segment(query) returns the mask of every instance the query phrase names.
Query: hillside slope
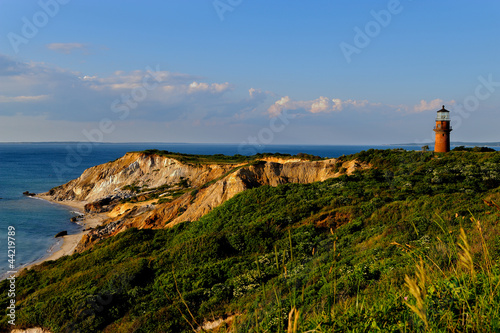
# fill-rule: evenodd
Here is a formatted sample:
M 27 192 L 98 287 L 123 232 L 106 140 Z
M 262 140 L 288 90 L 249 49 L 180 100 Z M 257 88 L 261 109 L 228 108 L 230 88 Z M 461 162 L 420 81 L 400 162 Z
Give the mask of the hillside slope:
M 500 153 L 453 153 L 443 154 L 387 151 L 362 152 L 343 160 L 372 165 L 372 168 L 310 184 L 282 184 L 274 187 L 265 185 L 239 193 L 197 220 L 162 229 L 130 229 L 99 242 L 90 250 L 22 272 L 17 282 L 17 327 L 22 328 L 39 326 L 56 333 L 76 330 L 83 332 L 185 332 L 201 331 L 200 326 L 211 332 L 287 332 L 317 331 L 322 332 L 495 332 L 500 330 L 500 267 L 498 263 L 500 259 Z M 0 305 L 7 307 L 9 283 L 0 282 Z M 0 329 L 10 328 L 5 315 L 0 320 Z
M 139 152 L 127 154 L 117 160 L 87 169 L 80 177 L 41 195 L 41 197 L 57 201 L 79 201 L 85 203 L 88 212 L 109 212 L 105 226 L 89 232 L 83 239 L 79 247 L 80 252 L 96 241 L 104 237 L 118 233 L 130 227 L 145 228 L 158 228 L 171 227 L 181 222 L 197 220 L 218 206 L 244 190 L 265 185 L 275 186 L 287 183 L 310 183 L 340 176 L 342 174 L 351 174 L 354 170 L 368 168 L 367 164 L 359 164 L 354 161 L 341 162 L 336 159 L 310 161 L 297 158 L 283 158 L 272 156 L 259 158 L 249 157 L 247 161 L 228 163 L 202 163 L 184 162 L 180 159 L 164 154 Z

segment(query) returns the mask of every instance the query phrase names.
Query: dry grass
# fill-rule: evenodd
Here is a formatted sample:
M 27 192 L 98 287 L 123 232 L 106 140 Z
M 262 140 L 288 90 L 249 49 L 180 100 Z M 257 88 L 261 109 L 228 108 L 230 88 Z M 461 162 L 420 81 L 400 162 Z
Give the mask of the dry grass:
M 426 302 L 426 283 L 427 277 L 425 269 L 423 260 L 421 258 L 420 261 L 416 266 L 416 278 L 414 279 L 410 278 L 407 274 L 405 277 L 405 283 L 408 289 L 411 294 L 416 300 L 416 305 L 413 305 L 405 301 L 405 303 L 423 322 L 425 326 L 426 330 L 428 330 L 428 326 Z

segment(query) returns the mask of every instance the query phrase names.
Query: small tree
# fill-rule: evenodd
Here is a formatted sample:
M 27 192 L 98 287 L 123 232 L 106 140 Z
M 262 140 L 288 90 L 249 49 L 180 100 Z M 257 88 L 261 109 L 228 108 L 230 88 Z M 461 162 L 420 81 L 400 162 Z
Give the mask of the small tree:
M 427 152 L 429 150 L 429 146 L 427 145 L 422 146 L 421 148 L 423 152 Z

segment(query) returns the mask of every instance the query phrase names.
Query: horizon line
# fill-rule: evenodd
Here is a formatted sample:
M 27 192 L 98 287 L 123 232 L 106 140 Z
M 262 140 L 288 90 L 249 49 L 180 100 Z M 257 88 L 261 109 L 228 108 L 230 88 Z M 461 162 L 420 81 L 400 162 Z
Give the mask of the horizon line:
M 78 141 L 0 141 L 0 144 L 73 144 L 88 143 L 97 145 L 106 144 L 114 144 L 118 145 L 125 144 L 158 144 L 189 145 L 238 145 L 243 143 L 227 142 L 173 142 L 150 141 L 140 142 L 142 141 L 136 142 L 131 141 L 129 142 L 100 142 Z M 257 146 L 399 146 L 411 146 L 430 145 L 434 145 L 434 142 L 425 142 L 421 143 L 386 143 L 370 144 L 366 143 L 352 144 L 343 144 L 305 143 L 307 144 L 291 143 L 262 144 Z M 500 145 L 500 141 L 479 142 L 471 141 L 452 141 L 451 145 L 459 145 L 463 144 L 468 145 L 474 144 L 485 145 Z

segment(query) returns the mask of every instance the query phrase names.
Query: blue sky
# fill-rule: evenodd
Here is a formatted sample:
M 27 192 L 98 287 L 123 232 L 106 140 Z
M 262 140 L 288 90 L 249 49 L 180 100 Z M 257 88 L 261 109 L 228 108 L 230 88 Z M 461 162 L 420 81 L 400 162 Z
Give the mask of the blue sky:
M 434 114 L 444 103 L 451 112 L 453 124 L 452 141 L 500 141 L 498 127 L 500 99 L 500 26 L 498 19 L 500 3 L 492 0 L 464 1 L 392 0 L 388 1 L 208 0 L 158 0 L 142 1 L 48 0 L 32 1 L 0 0 L 0 141 L 86 141 L 130 142 L 135 141 L 283 144 L 376 144 L 432 141 Z

